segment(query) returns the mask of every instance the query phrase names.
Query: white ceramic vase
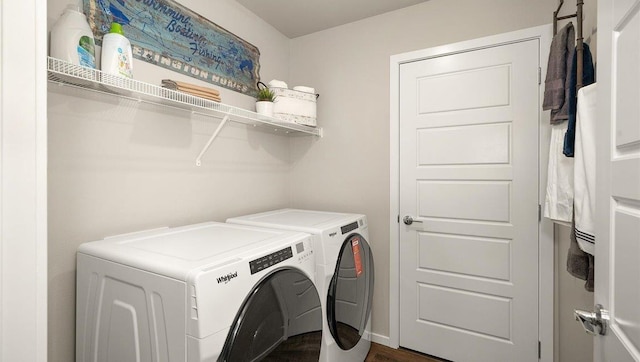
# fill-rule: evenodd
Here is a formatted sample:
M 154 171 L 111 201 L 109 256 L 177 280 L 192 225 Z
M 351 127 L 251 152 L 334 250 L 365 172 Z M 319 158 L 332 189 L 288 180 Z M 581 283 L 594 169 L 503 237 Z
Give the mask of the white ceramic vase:
M 256 104 L 256 113 L 266 116 L 273 117 L 273 106 L 274 106 L 273 102 L 269 101 L 257 101 Z

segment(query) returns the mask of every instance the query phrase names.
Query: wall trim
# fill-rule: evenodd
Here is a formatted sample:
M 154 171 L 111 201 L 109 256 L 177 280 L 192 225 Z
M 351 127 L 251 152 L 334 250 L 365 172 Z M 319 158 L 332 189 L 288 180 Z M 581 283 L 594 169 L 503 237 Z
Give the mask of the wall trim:
M 38 362 L 47 360 L 47 183 L 47 75 L 46 66 L 47 44 L 47 0 L 0 0 L 0 111 L 0 362 L 21 361 L 33 361 Z M 21 29 L 20 37 L 14 34 L 17 28 Z M 22 39 L 34 39 L 27 42 Z
M 388 347 L 392 347 L 390 345 L 390 338 L 387 336 L 375 333 L 371 333 L 371 341 Z
M 399 209 L 399 74 L 400 64 L 441 56 L 535 39 L 540 41 L 539 63 L 543 74 L 545 74 L 552 34 L 552 26 L 548 24 L 531 28 L 415 51 L 390 56 L 390 213 L 389 217 L 390 235 L 390 254 L 389 331 L 389 347 L 398 348 L 400 331 L 399 320 L 399 234 L 400 230 L 398 221 Z M 542 347 L 541 362 L 553 362 L 554 340 L 554 253 L 553 224 L 544 217 L 539 224 L 539 273 L 538 334 Z M 543 81 L 540 87 L 539 140 L 539 204 L 543 206 L 545 197 L 550 131 L 549 120 L 549 112 L 543 112 L 541 108 L 544 86 Z

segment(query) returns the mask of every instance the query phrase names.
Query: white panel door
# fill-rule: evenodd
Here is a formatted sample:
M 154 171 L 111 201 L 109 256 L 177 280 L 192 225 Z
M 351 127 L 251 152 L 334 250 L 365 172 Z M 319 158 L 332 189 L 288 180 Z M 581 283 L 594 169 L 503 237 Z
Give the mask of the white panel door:
M 409 216 L 415 220 L 411 225 L 400 224 L 400 346 L 455 361 L 538 361 L 538 224 L 539 40 L 529 40 L 474 50 L 403 64 L 400 68 L 400 217 Z
M 594 361 L 640 361 L 640 272 L 640 46 L 640 1 L 636 0 L 599 1 L 598 22 L 598 68 L 596 137 L 597 153 L 595 249 L 596 257 L 595 302 L 610 311 L 609 329 L 604 337 L 596 337 Z

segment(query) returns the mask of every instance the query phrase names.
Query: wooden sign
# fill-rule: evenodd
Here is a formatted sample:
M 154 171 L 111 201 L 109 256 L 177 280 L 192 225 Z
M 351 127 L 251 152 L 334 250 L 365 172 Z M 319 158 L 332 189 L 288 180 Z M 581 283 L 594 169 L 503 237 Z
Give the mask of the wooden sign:
M 96 43 L 100 45 L 104 34 L 109 32 L 111 22 L 115 21 L 122 25 L 125 35 L 131 42 L 135 58 L 232 90 L 251 95 L 255 95 L 257 91 L 256 85 L 259 80 L 259 52 L 258 48 L 172 0 L 83 0 L 85 14 L 95 37 Z

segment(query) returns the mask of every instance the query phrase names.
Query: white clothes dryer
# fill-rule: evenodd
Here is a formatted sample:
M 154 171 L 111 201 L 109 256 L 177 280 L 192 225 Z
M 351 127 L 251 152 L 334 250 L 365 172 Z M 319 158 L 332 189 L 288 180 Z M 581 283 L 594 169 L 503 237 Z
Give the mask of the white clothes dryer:
M 204 223 L 181 227 L 160 229 L 108 238 L 104 240 L 82 244 L 77 253 L 76 361 L 116 362 L 129 361 L 257 361 L 269 356 L 289 337 L 322 330 L 322 316 L 320 300 L 313 282 L 315 261 L 310 234 L 219 223 Z M 321 344 L 317 339 L 318 358 Z
M 374 264 L 371 249 L 368 243 L 368 229 L 366 215 L 290 209 L 283 209 L 228 219 L 227 223 L 249 225 L 295 231 L 303 231 L 313 235 L 313 244 L 316 260 L 316 284 L 323 307 L 323 328 L 320 361 L 360 362 L 364 361 L 370 348 L 370 318 L 374 279 Z

